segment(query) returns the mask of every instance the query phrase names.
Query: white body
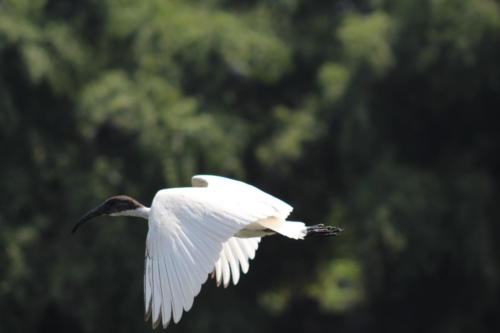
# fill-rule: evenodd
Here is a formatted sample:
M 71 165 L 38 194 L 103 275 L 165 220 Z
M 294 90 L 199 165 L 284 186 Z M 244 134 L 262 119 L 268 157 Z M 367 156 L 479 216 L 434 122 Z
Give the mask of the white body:
M 292 210 L 291 206 L 276 198 L 250 185 L 238 181 L 216 176 L 196 176 L 191 180 L 194 187 L 166 189 L 159 191 L 154 198 L 149 211 L 141 211 L 142 218 L 148 216 L 149 230 L 147 237 L 144 284 L 146 315 L 152 314 L 153 326 L 159 325 L 160 320 L 165 328 L 172 318 L 176 323 L 180 320 L 183 312 L 190 309 L 196 296 L 210 273 L 214 273 L 218 284 L 228 285 L 231 277 L 235 285 L 239 281 L 240 269 L 246 274 L 249 267 L 249 260 L 254 258 L 261 237 L 275 232 L 296 239 L 302 239 L 307 233 L 305 223 L 286 221 L 287 217 Z

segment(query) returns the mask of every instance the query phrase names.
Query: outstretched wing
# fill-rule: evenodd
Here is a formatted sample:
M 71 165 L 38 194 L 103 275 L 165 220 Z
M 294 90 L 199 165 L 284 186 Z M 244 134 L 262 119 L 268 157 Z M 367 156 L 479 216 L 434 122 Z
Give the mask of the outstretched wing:
M 192 186 L 197 187 L 207 187 L 213 189 L 217 189 L 224 190 L 236 196 L 244 195 L 248 201 L 264 202 L 275 210 L 273 215 L 272 215 L 284 220 L 286 219 L 293 209 L 293 207 L 279 199 L 261 190 L 256 187 L 240 181 L 224 177 L 212 175 L 196 175 L 192 177 Z
M 248 260 L 254 258 L 260 239 L 259 237 L 251 238 L 240 238 L 234 237 L 225 242 L 219 259 L 216 263 L 214 269 L 216 282 L 218 286 L 223 282 L 224 288 L 228 286 L 232 275 L 233 284 L 237 285 L 240 275 L 238 264 L 239 264 L 243 273 L 248 272 Z M 192 177 L 192 185 L 195 187 L 205 187 L 227 191 L 233 195 L 241 195 L 243 192 L 248 201 L 265 202 L 274 210 L 273 216 L 278 217 L 280 221 L 285 221 L 293 208 L 289 205 L 281 200 L 253 186 L 243 182 L 224 177 L 212 175 L 196 175 Z
M 246 238 L 232 237 L 224 243 L 219 258 L 215 264 L 214 271 L 217 286 L 220 286 L 222 282 L 225 288 L 228 286 L 232 275 L 232 279 L 234 286 L 238 283 L 240 276 L 240 266 L 243 273 L 247 273 L 249 268 L 249 260 L 254 258 L 261 238 L 260 237 Z
M 213 270 L 220 257 L 226 242 L 236 233 L 247 225 L 264 218 L 277 215 L 276 207 L 265 200 L 255 200 L 255 195 L 245 193 L 245 186 L 234 193 L 233 189 L 225 188 L 212 189 L 208 188 L 178 188 L 159 191 L 153 200 L 149 220 L 149 229 L 147 239 L 144 282 L 145 296 L 146 318 L 151 314 L 154 328 L 161 322 L 165 328 L 172 318 L 176 324 L 181 318 L 183 311 L 187 311 L 191 308 L 194 298 L 199 292 L 202 285 Z M 230 247 L 234 242 L 228 242 Z

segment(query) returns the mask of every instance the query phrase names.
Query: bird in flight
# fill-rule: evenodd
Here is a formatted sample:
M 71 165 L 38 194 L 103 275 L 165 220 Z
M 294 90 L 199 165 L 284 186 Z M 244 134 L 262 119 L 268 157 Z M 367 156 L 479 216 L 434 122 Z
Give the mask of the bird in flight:
M 234 285 L 238 283 L 240 276 L 240 269 L 245 274 L 249 268 L 249 260 L 254 258 L 257 248 L 262 237 L 277 234 L 294 239 L 303 239 L 308 236 L 335 236 L 342 230 L 336 227 L 321 225 L 307 226 L 302 222 L 290 221 L 286 220 L 293 208 L 286 203 L 249 184 L 220 176 L 208 175 L 197 175 L 192 177 L 192 187 L 163 189 L 157 192 L 149 208 L 132 198 L 124 195 L 114 196 L 82 216 L 73 229 L 73 233 L 83 224 L 89 220 L 102 215 L 139 217 L 147 220 L 149 228 L 146 241 L 144 283 L 145 320 L 152 318 L 153 329 L 161 323 L 165 329 L 172 320 L 178 324 L 184 311 L 190 311 L 194 299 L 209 276 L 214 277 L 218 285 L 228 286 L 231 279 Z

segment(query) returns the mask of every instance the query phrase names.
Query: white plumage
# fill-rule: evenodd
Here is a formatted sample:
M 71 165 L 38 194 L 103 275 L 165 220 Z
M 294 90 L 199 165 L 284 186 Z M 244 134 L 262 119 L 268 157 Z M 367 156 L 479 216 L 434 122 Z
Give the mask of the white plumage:
M 194 187 L 186 188 L 176 188 L 161 190 L 154 197 L 149 215 L 149 228 L 146 247 L 146 263 L 144 283 L 146 314 L 151 314 L 154 327 L 161 321 L 164 328 L 172 320 L 176 323 L 181 319 L 183 311 L 189 311 L 197 294 L 210 273 L 214 272 L 217 284 L 228 285 L 231 278 L 234 284 L 238 283 L 240 275 L 240 266 L 243 273 L 248 272 L 249 260 L 254 258 L 261 237 L 240 238 L 246 234 L 253 236 L 263 236 L 269 233 L 268 229 L 296 238 L 303 238 L 307 232 L 303 222 L 285 222 L 286 218 L 292 210 L 291 206 L 253 186 L 234 180 L 217 176 L 196 176 L 191 179 Z
M 230 280 L 237 285 L 241 272 L 246 273 L 249 268 L 249 260 L 254 258 L 261 237 L 277 233 L 295 239 L 301 239 L 310 234 L 327 236 L 336 234 L 341 230 L 334 227 L 319 225 L 307 227 L 301 222 L 285 221 L 293 208 L 284 202 L 252 186 L 239 181 L 217 176 L 199 175 L 192 178 L 192 187 L 167 189 L 161 190 L 155 195 L 150 209 L 130 197 L 122 195 L 111 197 L 102 204 L 85 214 L 73 228 L 73 232 L 90 219 L 103 215 L 140 217 L 148 220 L 149 228 L 146 244 L 144 280 L 144 296 L 147 321 L 152 316 L 153 328 L 160 324 L 167 328 L 170 321 L 179 322 L 184 311 L 190 311 L 194 299 L 209 275 L 214 275 L 217 285 L 229 286 Z

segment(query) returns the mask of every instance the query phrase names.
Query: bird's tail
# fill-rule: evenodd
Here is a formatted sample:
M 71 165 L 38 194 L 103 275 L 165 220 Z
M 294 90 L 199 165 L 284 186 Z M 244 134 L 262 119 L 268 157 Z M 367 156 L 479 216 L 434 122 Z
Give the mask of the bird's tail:
M 322 224 L 316 224 L 318 225 L 307 226 L 307 231 L 306 236 L 307 238 L 316 237 L 335 236 L 342 232 L 342 229 L 337 227 L 331 226 L 326 226 Z

